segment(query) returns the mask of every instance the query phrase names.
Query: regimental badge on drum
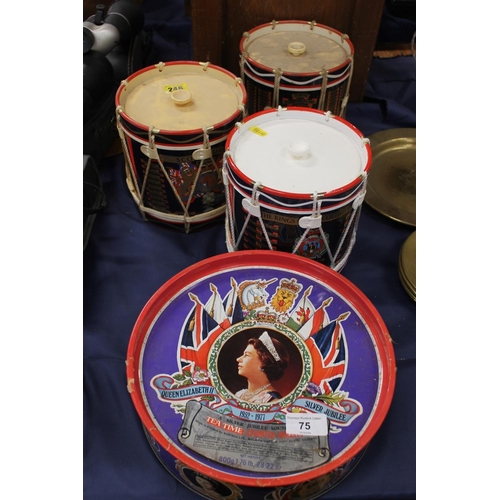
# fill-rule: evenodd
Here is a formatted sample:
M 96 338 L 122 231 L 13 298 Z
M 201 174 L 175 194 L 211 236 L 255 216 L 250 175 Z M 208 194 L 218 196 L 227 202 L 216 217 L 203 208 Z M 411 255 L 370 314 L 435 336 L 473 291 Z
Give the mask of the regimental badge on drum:
M 223 188 L 219 176 L 218 169 L 206 167 L 198 174 L 199 167 L 195 164 L 191 162 L 182 162 L 177 168 L 169 167 L 168 171 L 171 182 L 175 188 L 179 196 L 184 203 L 190 200 L 190 197 L 194 198 L 198 198 L 202 197 L 204 211 L 212 210 L 215 204 L 219 203 L 223 192 Z M 196 188 L 192 187 L 196 180 Z
M 324 255 L 327 250 L 327 247 L 329 243 L 329 237 L 328 233 L 324 233 L 326 241 L 323 238 L 319 230 L 317 229 L 313 229 L 309 231 L 307 238 L 306 236 L 303 240 L 298 248 L 296 253 L 301 256 L 310 258 L 317 259 Z M 300 238 L 296 238 L 295 245 L 300 241 Z

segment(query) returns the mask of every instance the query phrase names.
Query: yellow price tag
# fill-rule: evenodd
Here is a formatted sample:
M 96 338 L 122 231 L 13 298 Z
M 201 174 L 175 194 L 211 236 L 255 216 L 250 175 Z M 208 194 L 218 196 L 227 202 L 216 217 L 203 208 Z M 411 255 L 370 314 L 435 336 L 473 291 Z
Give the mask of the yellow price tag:
M 180 83 L 182 84 L 169 85 L 165 85 L 164 88 L 164 92 L 166 93 L 170 93 L 179 90 L 188 90 L 188 88 L 186 84 L 184 83 Z
M 250 127 L 250 131 L 262 137 L 263 137 L 267 136 L 267 132 L 256 126 Z

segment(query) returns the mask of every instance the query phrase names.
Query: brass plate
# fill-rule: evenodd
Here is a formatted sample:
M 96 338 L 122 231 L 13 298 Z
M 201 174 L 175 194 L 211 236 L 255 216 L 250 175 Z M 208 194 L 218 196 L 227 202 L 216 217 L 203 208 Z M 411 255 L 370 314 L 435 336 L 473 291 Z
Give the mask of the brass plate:
M 411 297 L 416 301 L 416 230 L 406 240 L 401 249 L 399 259 L 399 276 L 404 288 Z
M 369 136 L 372 153 L 372 164 L 368 179 L 365 200 L 368 205 L 380 213 L 396 221 L 416 227 L 416 128 L 399 128 L 381 131 Z

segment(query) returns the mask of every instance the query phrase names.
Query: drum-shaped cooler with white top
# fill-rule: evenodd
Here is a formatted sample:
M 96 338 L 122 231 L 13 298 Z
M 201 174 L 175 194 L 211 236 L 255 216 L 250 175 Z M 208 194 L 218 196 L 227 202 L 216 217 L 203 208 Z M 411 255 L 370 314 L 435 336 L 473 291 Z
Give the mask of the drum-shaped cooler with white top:
M 349 122 L 328 112 L 303 108 L 279 108 L 253 114 L 237 124 L 228 137 L 224 159 L 223 172 L 226 189 L 226 241 L 228 250 L 268 249 L 288 252 L 319 261 L 339 272 L 345 265 L 355 242 L 360 212 L 366 189 L 367 178 L 371 165 L 371 151 L 368 140 Z

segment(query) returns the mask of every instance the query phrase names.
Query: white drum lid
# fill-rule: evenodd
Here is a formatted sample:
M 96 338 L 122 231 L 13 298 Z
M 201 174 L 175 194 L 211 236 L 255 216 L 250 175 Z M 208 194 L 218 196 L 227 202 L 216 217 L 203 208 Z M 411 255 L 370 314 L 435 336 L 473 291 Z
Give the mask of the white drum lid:
M 167 74 L 167 70 L 160 73 L 152 70 L 151 75 L 147 72 L 130 81 L 126 97 L 122 95 L 122 105 L 125 113 L 133 120 L 147 127 L 153 126 L 158 129 L 173 131 L 182 131 L 200 129 L 226 121 L 238 110 L 241 100 L 237 93 L 237 88 L 235 84 L 230 85 L 228 82 L 202 74 L 196 74 L 179 72 Z M 182 95 L 182 98 L 175 98 Z
M 257 32 L 254 39 L 250 39 L 245 49 L 251 59 L 255 62 L 273 69 L 280 68 L 283 72 L 298 73 L 312 73 L 337 67 L 345 62 L 348 55 L 342 46 L 332 39 L 313 31 L 298 31 L 273 31 L 259 37 Z M 294 50 L 294 47 L 301 47 L 301 50 Z
M 361 137 L 345 124 L 332 118 L 327 122 L 323 114 L 287 111 L 287 118 L 276 119 L 276 114 L 264 114 L 246 122 L 230 139 L 229 152 L 237 169 L 254 182 L 259 182 L 265 187 L 292 194 L 308 194 L 329 192 L 346 186 L 358 178 L 364 171 L 367 166 L 368 154 Z

